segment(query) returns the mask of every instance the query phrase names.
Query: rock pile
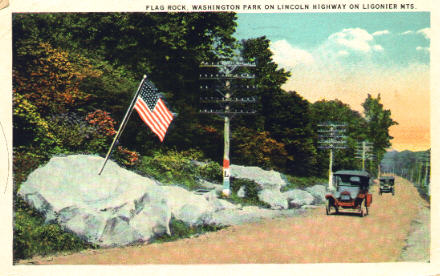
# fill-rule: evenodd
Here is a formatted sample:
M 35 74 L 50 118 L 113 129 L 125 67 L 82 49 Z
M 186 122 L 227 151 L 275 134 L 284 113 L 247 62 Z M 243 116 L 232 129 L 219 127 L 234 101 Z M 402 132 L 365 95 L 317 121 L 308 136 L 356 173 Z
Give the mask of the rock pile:
M 204 194 L 196 194 L 178 186 L 164 186 L 152 179 L 141 176 L 118 166 L 115 162 L 109 161 L 103 173 L 97 175 L 104 159 L 98 156 L 82 155 L 72 155 L 64 157 L 54 157 L 45 165 L 33 171 L 21 186 L 18 194 L 27 202 L 43 214 L 47 222 L 55 221 L 63 227 L 90 242 L 102 246 L 117 246 L 140 242 L 147 242 L 156 236 L 170 233 L 169 225 L 172 218 L 182 221 L 189 226 L 210 225 L 220 225 L 227 226 L 272 217 L 287 215 L 294 215 L 301 211 L 294 209 L 286 210 L 290 207 L 297 208 L 324 202 L 325 186 L 316 185 L 305 190 L 294 190 L 282 193 L 280 189 L 288 184 L 279 172 L 265 171 L 257 167 L 231 166 L 231 170 L 236 178 L 245 178 L 255 181 L 261 188 L 259 199 L 267 203 L 273 210 L 252 206 L 242 207 L 216 197 L 222 186 L 204 181 L 203 186 L 213 190 Z

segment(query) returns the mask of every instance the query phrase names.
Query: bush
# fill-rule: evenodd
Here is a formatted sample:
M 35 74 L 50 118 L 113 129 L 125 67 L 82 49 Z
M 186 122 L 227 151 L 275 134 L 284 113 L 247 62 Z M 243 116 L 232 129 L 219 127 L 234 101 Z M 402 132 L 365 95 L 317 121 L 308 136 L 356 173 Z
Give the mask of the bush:
M 170 150 L 166 152 L 157 151 L 151 156 L 144 156 L 139 164 L 136 168 L 140 173 L 154 178 L 164 184 L 180 184 L 191 190 L 197 188 L 198 188 L 198 180 L 201 178 L 211 181 L 220 181 L 222 174 L 222 170 L 219 164 L 212 162 L 208 162 L 198 165 L 194 163 L 194 159 L 199 159 L 203 156 L 198 152 L 193 150 L 189 151 L 179 152 L 175 150 Z
M 204 234 L 202 233 L 217 231 L 226 227 L 222 226 L 216 226 L 204 225 L 191 227 L 185 224 L 183 221 L 172 218 L 170 222 L 170 228 L 171 236 L 166 235 L 166 234 L 155 239 L 154 242 L 165 242 L 174 241 L 179 239 L 186 238 L 199 234 Z
M 261 190 L 259 185 L 253 181 L 244 179 L 233 179 L 231 182 L 231 195 L 227 200 L 235 204 L 252 205 L 269 208 L 269 205 L 259 200 L 258 194 Z M 238 197 L 237 193 L 241 186 L 244 186 L 245 197 L 243 198 Z
M 302 189 L 313 186 L 314 185 L 322 183 L 328 183 L 328 179 L 326 179 L 314 176 L 308 177 L 300 177 L 288 175 L 283 175 L 283 176 L 288 182 L 288 184 L 284 187 L 282 189 L 283 192 L 288 190 L 295 189 Z

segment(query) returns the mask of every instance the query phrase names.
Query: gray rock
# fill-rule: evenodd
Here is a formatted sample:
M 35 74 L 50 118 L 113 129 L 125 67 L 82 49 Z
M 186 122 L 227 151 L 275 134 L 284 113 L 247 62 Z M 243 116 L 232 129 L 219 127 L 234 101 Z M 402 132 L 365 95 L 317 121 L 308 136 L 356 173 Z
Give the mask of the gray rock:
M 264 189 L 259 192 L 258 195 L 259 200 L 266 203 L 270 205 L 271 209 L 281 210 L 282 209 L 288 209 L 288 203 L 285 196 L 278 190 L 274 189 Z
M 321 208 L 319 206 L 313 205 L 304 205 L 300 207 L 302 208 L 300 209 L 312 209 Z
M 213 211 L 215 212 L 226 209 L 235 209 L 239 207 L 225 200 L 217 198 L 217 193 L 216 191 L 212 191 L 204 195 L 204 197 L 212 206 L 214 210 Z
M 299 208 L 304 205 L 309 205 L 313 204 L 314 200 L 314 198 L 309 192 L 299 189 L 294 189 L 283 193 L 284 198 L 289 202 L 289 206 L 295 208 Z
M 240 209 L 227 209 L 213 213 L 211 217 L 207 223 L 214 225 L 224 226 L 237 225 L 246 223 L 255 222 L 265 219 L 270 219 L 280 217 L 291 217 L 300 214 L 304 211 L 299 209 L 281 210 L 273 210 L 259 207 L 255 206 L 246 206 Z
M 325 196 L 327 193 L 326 187 L 323 185 L 315 185 L 311 187 L 307 187 L 305 190 L 311 194 L 314 198 L 314 204 L 321 204 L 325 202 Z
M 192 193 L 188 191 L 183 188 L 175 186 L 163 186 L 168 199 L 168 204 L 171 210 L 172 216 L 177 219 L 183 221 L 186 225 L 194 226 L 203 224 L 205 219 L 209 216 L 209 214 L 215 211 L 215 208 L 212 203 L 208 202 L 205 198 L 205 195 L 197 195 Z
M 285 186 L 288 184 L 286 180 L 284 180 L 281 173 L 272 170 L 270 171 L 264 170 L 258 167 L 252 167 L 236 165 L 231 165 L 230 167 L 231 173 L 231 177 L 251 180 L 255 182 L 263 189 L 276 189 L 280 190 L 280 188 Z
M 77 155 L 63 157 L 54 157 L 44 166 L 39 168 L 30 174 L 27 180 L 22 184 L 18 193 L 24 200 L 44 214 L 47 220 L 55 220 L 62 226 L 88 241 L 103 246 L 124 245 L 139 241 L 149 241 L 154 235 L 169 233 L 169 222 L 171 218 L 171 212 L 168 206 L 167 198 L 162 189 L 154 180 L 140 176 L 127 170 L 121 168 L 115 163 L 109 160 L 102 175 L 97 175 L 103 163 L 103 158 L 97 156 Z
M 222 185 L 213 183 L 202 179 L 201 178 L 198 182 L 199 185 L 204 188 L 211 189 L 216 191 L 221 192 L 223 188 L 222 189 Z
M 238 197 L 243 198 L 246 196 L 245 189 L 245 187 L 243 186 L 241 186 L 238 191 L 237 194 Z

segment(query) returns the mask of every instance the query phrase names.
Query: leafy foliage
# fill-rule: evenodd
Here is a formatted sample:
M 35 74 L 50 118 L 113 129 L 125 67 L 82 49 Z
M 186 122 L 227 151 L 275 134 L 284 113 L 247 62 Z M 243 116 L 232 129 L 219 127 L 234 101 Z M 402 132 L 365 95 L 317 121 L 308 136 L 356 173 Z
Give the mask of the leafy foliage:
M 289 157 L 283 143 L 277 142 L 275 139 L 271 138 L 269 132 L 265 131 L 258 132 L 244 127 L 240 127 L 235 129 L 232 135 L 233 144 L 232 151 L 236 157 L 236 163 L 248 165 L 259 166 L 267 169 L 272 168 L 283 169 L 285 165 L 286 161 Z
M 151 156 L 144 156 L 136 169 L 140 171 L 141 173 L 152 177 L 165 184 L 179 184 L 191 190 L 198 187 L 198 181 L 200 178 L 217 181 L 221 176 L 221 168 L 219 164 L 212 162 L 203 164 L 200 166 L 194 163 L 195 158 L 201 158 L 200 152 L 195 151 L 181 152 L 174 150 L 170 150 L 166 152 L 157 151 Z

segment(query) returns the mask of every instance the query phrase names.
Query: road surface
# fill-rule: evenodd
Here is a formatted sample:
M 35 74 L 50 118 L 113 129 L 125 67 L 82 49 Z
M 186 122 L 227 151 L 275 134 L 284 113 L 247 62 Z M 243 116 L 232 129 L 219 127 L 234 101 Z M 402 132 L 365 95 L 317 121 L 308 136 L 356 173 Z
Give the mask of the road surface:
M 419 195 L 415 187 L 407 181 L 396 177 L 396 195 L 386 194 L 379 196 L 376 185 L 371 188 L 373 195 L 373 202 L 368 216 L 362 218 L 357 215 L 349 214 L 326 216 L 324 206 L 297 217 L 267 220 L 261 222 L 231 227 L 194 238 L 184 239 L 173 242 L 86 251 L 68 255 L 37 257 L 31 260 L 25 260 L 19 263 L 50 264 L 229 264 L 272 263 L 281 264 L 285 263 L 382 262 L 392 262 L 402 260 L 401 256 L 404 249 L 408 249 L 407 242 L 411 228 L 411 224 L 428 205 Z M 417 248 L 429 256 L 429 248 Z M 426 239 L 426 234 L 420 237 Z

